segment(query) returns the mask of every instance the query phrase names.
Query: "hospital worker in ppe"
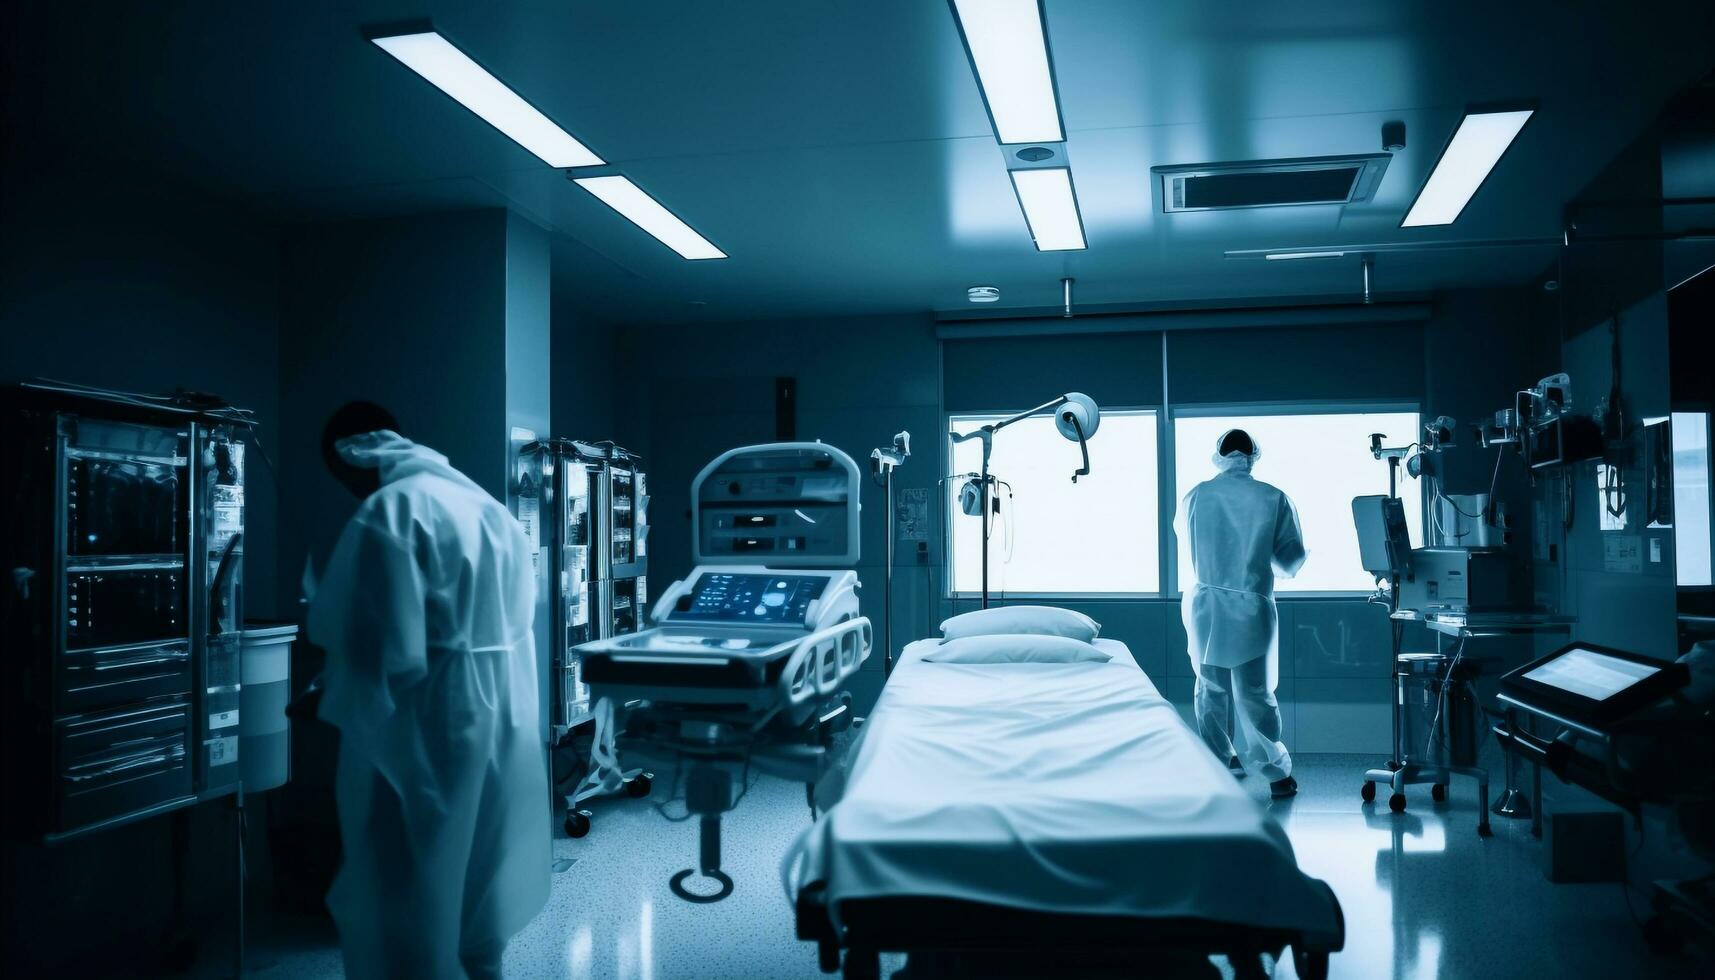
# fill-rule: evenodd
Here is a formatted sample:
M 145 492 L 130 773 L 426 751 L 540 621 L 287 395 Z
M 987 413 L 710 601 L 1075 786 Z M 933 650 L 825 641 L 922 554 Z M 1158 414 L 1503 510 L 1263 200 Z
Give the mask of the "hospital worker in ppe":
M 323 454 L 332 474 L 363 501 L 339 538 L 313 599 L 308 620 L 310 638 L 328 651 L 319 716 L 341 731 L 336 787 L 344 861 L 328 896 L 349 977 L 497 978 L 504 945 L 544 906 L 550 888 L 550 818 L 544 741 L 538 730 L 538 684 L 532 628 L 535 586 L 527 536 L 507 508 L 450 465 L 445 456 L 402 437 L 384 408 L 355 402 L 335 412 L 323 433 Z
M 1241 776 L 1245 766 L 1267 777 L 1273 797 L 1287 797 L 1297 792 L 1289 754 L 1282 740 L 1282 718 L 1274 693 L 1278 674 L 1277 613 L 1273 593 L 1276 573 L 1291 577 L 1303 566 L 1306 554 L 1296 510 L 1283 491 L 1250 475 L 1261 451 L 1249 434 L 1236 428 L 1220 436 L 1214 458 L 1218 473 L 1187 492 L 1176 517 L 1176 530 L 1190 550 L 1192 579 L 1184 591 L 1182 611 L 1195 679 L 1194 708 L 1198 729 L 1207 746 Z M 1244 749 L 1243 763 L 1236 750 L 1228 718 L 1235 700 Z

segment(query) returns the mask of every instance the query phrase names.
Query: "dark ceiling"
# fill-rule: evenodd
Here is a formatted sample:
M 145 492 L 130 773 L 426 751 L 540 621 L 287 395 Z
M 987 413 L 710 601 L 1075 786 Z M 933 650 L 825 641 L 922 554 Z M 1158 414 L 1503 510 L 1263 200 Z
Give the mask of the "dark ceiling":
M 284 4 L 186 3 L 115 4 L 99 18 L 77 4 L 13 5 L 5 15 L 8 128 L 85 154 L 144 165 L 201 186 L 272 221 L 298 222 L 476 206 L 510 206 L 554 232 L 557 294 L 586 315 L 627 323 L 966 309 L 966 286 L 999 285 L 1006 308 L 1057 304 L 1062 276 L 1076 277 L 1079 302 L 1093 305 L 1355 294 L 1361 281 L 1357 258 L 1286 262 L 1225 258 L 1227 250 L 1558 236 L 1563 205 L 1654 117 L 1668 99 L 1714 66 L 1715 5 L 1582 3 L 1392 4 L 1317 3 L 1257 5 L 1111 0 L 1045 0 L 1063 116 L 1090 248 L 1076 253 L 1034 251 L 948 7 L 936 0 L 430 3 L 304 1 Z M 421 16 L 727 251 L 728 261 L 686 263 L 364 41 L 363 25 Z M 1151 166 L 1379 151 L 1382 122 L 1404 120 L 1409 134 L 1372 200 L 1361 204 L 1163 215 L 1151 199 Z M 1540 111 L 1457 224 L 1401 230 L 1399 222 L 1467 104 L 1533 99 Z M 1374 282 L 1382 295 L 1531 281 L 1552 260 L 1552 246 L 1378 254 Z

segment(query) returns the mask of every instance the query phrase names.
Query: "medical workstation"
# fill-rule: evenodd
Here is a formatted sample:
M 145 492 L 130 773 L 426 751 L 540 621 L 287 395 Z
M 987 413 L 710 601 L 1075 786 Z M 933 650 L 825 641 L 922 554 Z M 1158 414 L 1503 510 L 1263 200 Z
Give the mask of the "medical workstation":
M 4 976 L 662 980 L 1715 976 L 1715 604 L 1711 440 L 1715 395 L 1715 4 L 1280 4 L 1034 0 L 163 3 L 7 4 L 0 152 L 0 743 L 6 751 Z

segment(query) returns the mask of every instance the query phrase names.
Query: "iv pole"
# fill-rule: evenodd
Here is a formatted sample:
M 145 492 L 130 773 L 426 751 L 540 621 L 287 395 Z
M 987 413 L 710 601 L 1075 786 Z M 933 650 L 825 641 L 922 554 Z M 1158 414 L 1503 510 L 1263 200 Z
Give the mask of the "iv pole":
M 976 438 L 981 440 L 981 467 L 979 477 L 981 509 L 982 557 L 981 564 L 981 608 L 989 609 L 989 544 L 993 477 L 989 474 L 994 433 L 1005 427 L 1051 410 L 1061 409 L 1056 416 L 1056 426 L 1064 437 L 1078 442 L 1082 457 L 1082 466 L 1072 476 L 1073 483 L 1090 472 L 1087 439 L 1095 434 L 1099 423 L 1099 409 L 1092 399 L 1080 392 L 1071 392 L 999 422 L 987 424 L 972 432 L 963 434 L 953 433 L 951 438 L 955 444 Z
M 885 573 L 883 665 L 884 677 L 890 675 L 893 663 L 891 621 L 894 588 L 895 560 L 895 533 L 894 526 L 896 515 L 894 503 L 893 472 L 910 454 L 908 431 L 901 431 L 894 436 L 891 448 L 877 448 L 871 452 L 872 476 L 885 488 L 886 506 L 886 568 Z

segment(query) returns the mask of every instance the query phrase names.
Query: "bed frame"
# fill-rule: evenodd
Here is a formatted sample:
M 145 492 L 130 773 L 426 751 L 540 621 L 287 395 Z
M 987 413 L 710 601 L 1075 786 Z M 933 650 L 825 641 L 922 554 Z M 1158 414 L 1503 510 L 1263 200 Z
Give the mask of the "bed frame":
M 1035 911 L 961 900 L 910 896 L 845 900 L 840 906 L 843 931 L 832 923 L 824 882 L 812 883 L 799 892 L 796 904 L 798 938 L 817 943 L 820 969 L 827 974 L 840 969 L 843 947 L 845 980 L 875 980 L 880 974 L 879 956 L 883 952 L 902 952 L 921 958 L 944 956 L 956 962 L 959 957 L 986 953 L 1019 957 L 1094 952 L 1104 967 L 1140 963 L 1139 956 L 1177 953 L 1188 956 L 1229 955 L 1239 977 L 1259 975 L 1261 955 L 1279 956 L 1290 946 L 1299 975 L 1304 980 L 1326 980 L 1330 955 L 1344 947 L 1345 924 L 1338 901 L 1326 883 L 1317 880 L 1336 910 L 1337 926 L 1332 934 L 1313 935 L 1187 918 L 1079 915 Z M 1247 972 L 1246 959 L 1257 968 Z

